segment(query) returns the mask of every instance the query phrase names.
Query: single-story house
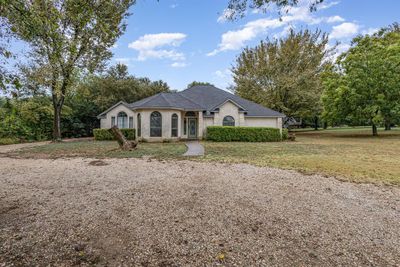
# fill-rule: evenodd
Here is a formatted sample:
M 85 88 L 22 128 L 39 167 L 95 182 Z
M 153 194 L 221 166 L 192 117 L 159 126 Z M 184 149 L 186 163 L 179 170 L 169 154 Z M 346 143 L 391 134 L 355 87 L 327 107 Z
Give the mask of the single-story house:
M 121 128 L 135 128 L 137 137 L 141 140 L 154 141 L 188 139 L 200 139 L 204 137 L 208 126 L 239 126 L 272 127 L 282 129 L 282 119 L 285 115 L 225 91 L 212 86 L 194 86 L 180 92 L 160 93 L 130 104 L 122 101 L 114 105 L 99 115 L 101 128 L 110 128 L 115 125 Z

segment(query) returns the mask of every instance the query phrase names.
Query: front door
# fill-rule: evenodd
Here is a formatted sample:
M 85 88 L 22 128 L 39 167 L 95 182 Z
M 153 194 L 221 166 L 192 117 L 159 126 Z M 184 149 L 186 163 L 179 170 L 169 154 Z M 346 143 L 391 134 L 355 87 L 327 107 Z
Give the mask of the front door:
M 191 139 L 195 139 L 197 136 L 197 119 L 195 118 L 188 118 L 188 138 Z

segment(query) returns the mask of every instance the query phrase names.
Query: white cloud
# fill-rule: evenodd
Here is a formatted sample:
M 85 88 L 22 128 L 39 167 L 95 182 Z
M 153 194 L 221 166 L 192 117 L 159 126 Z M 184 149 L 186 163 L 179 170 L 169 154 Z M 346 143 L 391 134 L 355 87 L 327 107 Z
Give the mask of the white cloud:
M 175 62 L 171 64 L 171 67 L 178 68 L 182 68 L 187 66 L 188 65 L 184 62 Z
M 183 42 L 186 37 L 186 35 L 182 33 L 160 33 L 156 34 L 147 34 L 143 36 L 142 36 L 137 40 L 129 44 L 128 47 L 137 50 L 149 50 L 168 45 L 173 46 L 178 46 Z
M 125 57 L 121 57 L 119 58 L 115 58 L 115 62 L 123 64 L 128 65 L 135 59 L 131 58 Z
M 359 31 L 360 26 L 357 24 L 349 22 L 346 22 L 339 25 L 333 27 L 333 29 L 329 37 L 332 39 L 339 39 L 348 38 L 353 36 L 357 34 Z
M 340 43 L 336 45 L 335 49 L 333 49 L 332 53 L 329 58 L 330 60 L 335 61 L 341 54 L 345 52 L 351 48 L 351 45 L 347 43 Z M 335 47 L 333 46 L 328 44 L 326 49 L 329 50 L 330 50 Z
M 328 17 L 317 17 L 315 13 L 311 13 L 309 9 L 310 0 L 301 0 L 298 6 L 285 8 L 282 13 L 286 14 L 280 18 L 264 18 L 251 21 L 244 25 L 241 29 L 225 32 L 221 37 L 221 41 L 216 49 L 208 53 L 207 56 L 213 56 L 223 51 L 232 50 L 237 50 L 244 46 L 246 42 L 250 41 L 271 30 L 276 29 L 281 27 L 285 27 L 282 33 L 283 34 L 287 31 L 288 27 L 294 28 L 295 24 L 300 22 L 313 25 L 325 22 L 329 20 L 338 22 L 344 20 L 340 16 Z M 339 2 L 331 2 L 322 7 L 324 9 L 328 8 L 338 3 Z
M 369 28 L 367 29 L 362 31 L 362 34 L 365 35 L 372 35 L 379 31 L 379 28 Z
M 128 47 L 133 49 L 139 52 L 138 59 L 140 61 L 144 61 L 151 58 L 160 59 L 171 59 L 175 61 L 181 61 L 185 60 L 185 56 L 183 53 L 179 52 L 174 49 L 175 47 L 179 47 L 186 37 L 186 35 L 182 33 L 161 33 L 157 34 L 147 34 L 141 37 L 135 41 L 130 43 Z
M 176 3 L 173 4 L 172 5 L 171 3 L 170 8 L 174 9 L 178 7 L 178 4 Z
M 333 16 L 326 18 L 326 22 L 329 23 L 344 22 L 345 20 L 345 19 L 337 15 L 335 16 Z
M 223 23 L 227 21 L 229 18 L 229 17 L 233 15 L 234 11 L 231 9 L 227 9 L 229 8 L 225 9 L 224 9 L 221 15 L 217 18 L 217 22 L 219 23 Z

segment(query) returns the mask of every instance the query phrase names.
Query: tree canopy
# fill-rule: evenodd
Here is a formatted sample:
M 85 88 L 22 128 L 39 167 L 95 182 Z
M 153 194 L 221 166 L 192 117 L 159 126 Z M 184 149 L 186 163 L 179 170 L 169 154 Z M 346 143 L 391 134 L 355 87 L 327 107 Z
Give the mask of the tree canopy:
M 11 31 L 14 36 L 27 43 L 31 50 L 30 56 L 32 60 L 31 64 L 42 74 L 42 85 L 46 87 L 51 91 L 54 113 L 53 140 L 61 140 L 61 111 L 67 94 L 73 84 L 73 77 L 77 69 L 92 72 L 102 67 L 105 60 L 110 58 L 112 54 L 109 49 L 121 35 L 126 27 L 124 20 L 128 15 L 128 8 L 133 4 L 135 0 L 100 0 L 96 1 L 86 0 L 57 0 L 47 1 L 35 0 L 29 1 L 19 0 L 9 1 L 1 0 L 0 15 L 5 27 Z
M 318 30 L 314 32 L 307 30 L 296 32 L 291 30 L 287 37 L 277 40 L 272 41 L 268 40 L 262 42 L 254 48 L 247 48 L 237 57 L 236 64 L 232 70 L 234 81 L 234 92 L 240 96 L 283 113 L 290 117 L 312 117 L 318 114 L 321 108 L 320 102 L 320 98 L 322 91 L 322 86 L 320 76 L 326 64 L 326 58 L 329 52 L 326 48 L 328 40 L 327 35 Z
M 243 17 L 248 9 L 256 9 L 261 11 L 266 12 L 269 5 L 274 4 L 279 8 L 294 6 L 298 5 L 301 0 L 229 0 L 228 7 L 229 12 L 228 13 L 228 19 L 235 19 L 239 17 Z M 316 10 L 318 4 L 324 2 L 324 0 L 309 0 L 309 7 L 310 11 Z
M 332 124 L 344 121 L 351 124 L 367 124 L 372 125 L 373 131 L 373 135 L 377 135 L 377 125 L 384 124 L 389 129 L 391 124 L 398 122 L 400 115 L 400 29 L 399 24 L 393 24 L 391 27 L 384 28 L 377 33 L 371 36 L 369 35 L 356 37 L 353 41 L 350 49 L 339 57 L 335 65 L 328 69 L 324 75 L 323 82 L 325 89 L 323 97 L 324 109 L 323 117 Z
M 192 81 L 194 82 L 189 83 L 187 86 L 187 88 L 190 88 L 194 86 L 201 85 L 214 85 L 208 82 Z

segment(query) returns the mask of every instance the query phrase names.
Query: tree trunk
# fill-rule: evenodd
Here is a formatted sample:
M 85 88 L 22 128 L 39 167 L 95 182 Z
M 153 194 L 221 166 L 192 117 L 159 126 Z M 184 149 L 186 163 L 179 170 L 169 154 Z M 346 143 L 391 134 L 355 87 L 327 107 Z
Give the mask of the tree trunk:
M 323 124 L 323 129 L 327 129 L 328 128 L 328 124 L 325 120 Z
M 372 124 L 372 130 L 373 136 L 378 136 L 377 126 L 374 124 Z
M 114 137 L 117 141 L 119 145 L 122 150 L 132 150 L 136 148 L 138 143 L 137 141 L 128 141 L 117 126 L 113 126 L 109 131 L 113 134 Z
M 314 130 L 318 130 L 318 116 L 315 116 L 314 119 Z
M 385 122 L 385 131 L 391 130 L 391 126 L 390 122 Z
M 54 94 L 53 97 L 53 105 L 54 109 L 53 126 L 53 141 L 56 142 L 61 142 L 61 113 L 63 101 L 63 99 L 58 100 L 56 96 Z

